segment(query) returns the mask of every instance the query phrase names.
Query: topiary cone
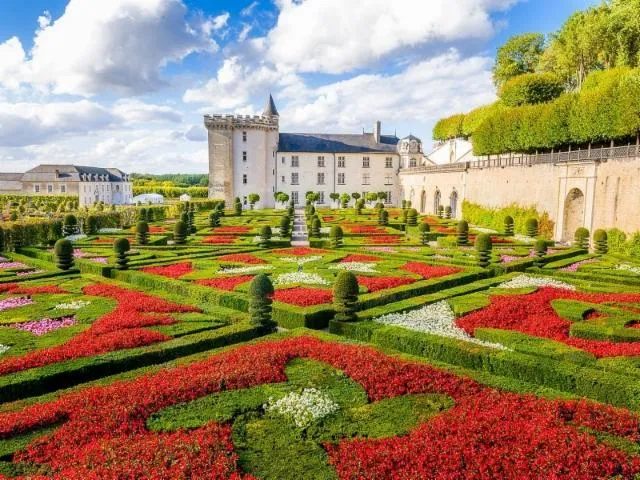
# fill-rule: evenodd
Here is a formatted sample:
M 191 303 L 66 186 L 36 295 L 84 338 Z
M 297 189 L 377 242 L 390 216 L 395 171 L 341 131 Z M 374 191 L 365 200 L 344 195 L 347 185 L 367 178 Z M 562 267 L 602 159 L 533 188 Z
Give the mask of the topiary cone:
M 113 247 L 116 257 L 116 268 L 119 270 L 128 270 L 128 261 L 127 253 L 130 249 L 130 244 L 128 239 L 124 238 L 119 238 L 114 241 Z
M 583 227 L 579 227 L 576 231 L 574 235 L 574 246 L 581 249 L 585 250 L 589 250 L 589 238 L 590 234 L 589 230 Z
M 147 245 L 149 242 L 149 227 L 147 221 L 139 221 L 136 226 L 136 242 L 140 245 Z
M 54 247 L 54 252 L 56 260 L 56 265 L 59 269 L 64 270 L 68 270 L 73 267 L 74 263 L 73 251 L 74 251 L 72 243 L 69 240 L 63 239 L 57 241 Z
M 248 293 L 249 297 L 249 313 L 251 322 L 254 326 L 258 327 L 266 333 L 269 333 L 276 330 L 276 324 L 272 319 L 272 296 L 274 292 L 274 287 L 268 276 L 264 274 L 259 274 L 251 282 Z
M 356 307 L 358 300 L 359 289 L 357 279 L 353 273 L 348 271 L 341 271 L 336 278 L 334 285 L 334 300 L 335 320 L 345 322 L 351 322 L 357 320 Z
M 343 231 L 341 227 L 337 225 L 332 225 L 330 232 L 330 241 L 333 248 L 338 248 L 342 246 L 343 238 Z
M 608 236 L 605 230 L 599 229 L 594 232 L 594 238 L 593 236 L 595 253 L 600 254 L 598 255 L 603 255 L 608 253 Z
M 268 248 L 272 236 L 272 232 L 271 227 L 267 225 L 268 226 L 263 226 L 260 231 L 259 246 L 262 248 Z
M 468 244 L 468 231 L 469 229 L 468 222 L 463 220 L 458 223 L 457 228 L 457 236 L 456 241 L 458 246 L 463 246 Z
M 422 245 L 428 245 L 430 237 L 430 226 L 426 222 L 422 222 L 419 226 L 419 228 L 420 240 Z
M 507 236 L 513 236 L 514 234 L 514 220 L 511 216 L 507 215 L 504 219 L 504 234 Z
M 535 266 L 541 268 L 543 264 L 542 261 L 545 256 L 546 256 L 548 248 L 546 240 L 540 239 L 535 242 L 534 246 L 534 250 L 536 255 Z
M 491 235 L 484 233 L 477 235 L 475 242 L 475 248 L 477 252 L 477 258 L 478 264 L 481 268 L 485 268 L 489 266 L 491 259 L 492 244 Z
M 529 237 L 536 237 L 538 234 L 538 223 L 537 219 L 533 218 L 529 218 L 526 222 L 525 229 L 526 227 L 526 232 Z
M 176 223 L 174 230 L 174 244 L 181 245 L 186 243 L 187 231 L 187 225 L 184 221 L 180 221 Z

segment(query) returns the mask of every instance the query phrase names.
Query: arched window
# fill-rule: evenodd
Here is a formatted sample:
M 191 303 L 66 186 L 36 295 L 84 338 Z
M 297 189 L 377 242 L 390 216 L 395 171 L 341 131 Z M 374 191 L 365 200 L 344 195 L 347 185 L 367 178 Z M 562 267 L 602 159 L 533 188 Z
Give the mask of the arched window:
M 412 168 L 417 166 L 417 162 L 415 158 L 411 158 L 409 162 L 409 167 Z
M 450 196 L 450 202 L 451 214 L 452 218 L 457 218 L 457 214 L 458 196 L 456 189 L 454 188 Z
M 438 213 L 439 208 L 441 204 L 441 194 L 439 190 L 440 189 L 436 189 L 434 196 L 434 214 L 437 215 Z

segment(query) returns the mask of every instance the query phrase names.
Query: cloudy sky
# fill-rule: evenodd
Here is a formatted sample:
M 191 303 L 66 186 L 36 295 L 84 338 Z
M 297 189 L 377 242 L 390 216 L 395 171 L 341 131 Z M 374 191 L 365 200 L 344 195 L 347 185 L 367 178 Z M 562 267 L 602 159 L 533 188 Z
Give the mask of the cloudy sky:
M 40 163 L 68 163 L 119 167 L 127 171 L 157 173 L 206 172 L 206 133 L 201 121 L 203 113 L 261 113 L 268 93 L 272 91 L 281 115 L 281 131 L 314 132 L 359 132 L 381 119 L 384 133 L 416 134 L 430 145 L 432 124 L 441 116 L 473 108 L 495 98 L 490 71 L 496 48 L 511 34 L 533 31 L 554 32 L 572 11 L 593 4 L 595 0 L 135 0 L 1 0 L 0 5 L 0 171 L 21 171 Z

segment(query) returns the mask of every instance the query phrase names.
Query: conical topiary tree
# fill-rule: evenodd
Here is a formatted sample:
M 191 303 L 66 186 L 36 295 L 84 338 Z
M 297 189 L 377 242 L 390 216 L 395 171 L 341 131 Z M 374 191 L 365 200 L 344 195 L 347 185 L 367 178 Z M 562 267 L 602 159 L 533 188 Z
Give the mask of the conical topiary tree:
M 239 199 L 235 199 L 237 200 L 234 204 L 234 215 L 237 216 L 241 216 L 243 208 L 242 209 L 242 204 Z
M 269 333 L 275 331 L 276 327 L 276 323 L 272 320 L 272 296 L 274 292 L 274 287 L 268 276 L 264 274 L 258 274 L 252 281 L 249 287 L 249 312 L 251 323 L 265 333 Z
M 293 206 L 289 206 L 287 210 L 287 215 L 291 218 L 293 218 L 295 214 L 295 208 Z
M 320 237 L 320 235 L 321 223 L 318 217 L 314 217 L 311 224 L 311 235 L 314 237 Z
M 89 235 L 96 235 L 98 232 L 98 221 L 97 217 L 93 215 L 89 215 L 87 218 L 86 223 L 86 233 Z
M 447 219 L 451 219 L 452 215 L 452 210 L 450 206 L 446 206 L 445 209 L 445 218 Z
M 124 238 L 119 238 L 114 241 L 113 247 L 116 257 L 116 269 L 121 270 L 128 270 L 128 261 L 127 253 L 130 249 L 130 244 L 128 239 Z
M 137 220 L 140 221 L 146 221 L 147 215 L 147 209 L 145 208 L 140 208 L 138 212 L 138 216 Z
M 343 232 L 342 228 L 338 225 L 333 225 L 331 228 L 329 238 L 330 236 L 330 242 L 332 247 L 337 248 L 341 247 L 343 243 Z
M 463 246 L 468 244 L 469 240 L 468 234 L 469 230 L 468 222 L 461 220 L 457 226 L 457 233 L 456 242 L 458 246 Z
M 536 237 L 538 234 L 538 220 L 535 218 L 530 218 L 526 220 L 525 229 L 526 227 L 526 234 L 530 237 Z
M 389 212 L 385 209 L 380 209 L 379 211 L 378 220 L 378 224 L 381 226 L 387 226 L 389 222 L 388 217 L 389 219 Z
M 220 217 L 219 212 L 216 208 L 210 213 L 209 218 L 209 225 L 211 228 L 215 228 L 220 226 Z
M 595 231 L 593 237 L 595 253 L 601 255 L 608 254 L 608 236 L 605 230 L 600 229 Z
M 220 217 L 224 217 L 225 215 L 224 208 L 225 210 L 225 203 L 226 202 L 222 201 L 218 203 L 216 209 L 217 210 Z
M 280 228 L 280 236 L 284 238 L 288 237 L 290 233 L 291 220 L 289 216 L 285 215 L 281 217 L 279 230 Z
M 258 245 L 262 248 L 268 248 L 269 246 L 272 235 L 272 230 L 270 226 L 266 225 L 261 228 L 260 232 Z
M 363 207 L 364 209 L 364 200 L 362 199 L 358 199 L 355 203 L 355 207 L 354 205 L 356 215 L 360 215 L 362 212 Z
M 484 233 L 480 233 L 482 234 L 477 235 L 475 242 L 475 247 L 477 254 L 477 259 L 479 267 L 485 268 L 489 266 L 491 259 L 492 244 L 491 235 Z
M 579 248 L 585 250 L 589 250 L 589 240 L 590 234 L 589 230 L 583 227 L 579 227 L 575 232 L 574 237 L 574 247 Z
M 504 234 L 507 236 L 513 236 L 514 234 L 514 220 L 511 216 L 507 215 L 504 219 Z
M 345 322 L 351 322 L 357 320 L 356 311 L 356 306 L 358 299 L 359 288 L 356 276 L 352 272 L 346 271 L 341 271 L 337 276 L 334 283 L 333 296 L 333 301 L 335 313 L 335 320 Z
M 403 224 L 407 224 L 408 220 L 408 214 L 409 210 L 406 208 L 402 210 L 402 222 Z
M 149 224 L 145 221 L 139 221 L 136 226 L 136 242 L 140 245 L 147 245 L 149 242 Z
M 439 205 L 438 207 L 437 214 L 439 218 L 444 218 L 444 207 L 443 205 Z
M 188 211 L 184 211 L 180 216 L 180 221 L 184 223 L 187 227 L 187 234 L 191 233 L 190 232 L 189 227 L 189 215 Z
M 181 245 L 186 243 L 187 233 L 188 228 L 186 222 L 180 221 L 175 224 L 173 239 L 175 244 Z
M 148 223 L 151 223 L 155 221 L 155 216 L 153 208 L 148 208 L 150 209 L 147 209 L 145 221 Z
M 542 260 L 546 256 L 548 249 L 547 241 L 543 239 L 539 239 L 534 243 L 535 261 L 535 267 L 541 268 L 543 264 Z
M 430 227 L 428 223 L 424 222 L 422 222 L 419 226 L 420 241 L 422 245 L 428 245 L 430 237 Z
M 64 218 L 63 225 L 63 233 L 65 237 L 68 236 L 73 235 L 78 233 L 78 221 L 76 216 L 71 214 L 67 214 Z
M 406 222 L 408 226 L 417 226 L 417 222 L 418 214 L 417 210 L 414 208 L 412 208 L 408 210 L 407 217 L 407 222 Z
M 68 240 L 64 239 L 59 239 L 56 243 L 54 247 L 54 251 L 56 262 L 56 266 L 60 269 L 65 271 L 71 269 L 74 265 L 73 247 L 72 243 Z

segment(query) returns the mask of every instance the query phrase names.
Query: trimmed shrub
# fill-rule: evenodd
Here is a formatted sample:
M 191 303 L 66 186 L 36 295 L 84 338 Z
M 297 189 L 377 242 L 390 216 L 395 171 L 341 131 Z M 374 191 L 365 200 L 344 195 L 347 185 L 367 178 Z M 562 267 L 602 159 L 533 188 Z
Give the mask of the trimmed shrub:
M 408 208 L 406 208 L 402 210 L 402 222 L 403 224 L 407 224 L 408 220 Z
M 209 226 L 212 228 L 219 227 L 221 222 L 220 221 L 220 217 L 219 210 L 215 209 L 210 213 L 209 218 Z
M 188 212 L 188 230 L 190 234 L 195 234 L 197 230 L 195 224 L 195 205 L 193 204 L 192 203 Z
M 526 73 L 515 77 L 506 82 L 500 90 L 499 95 L 503 104 L 509 107 L 514 107 L 524 105 L 529 105 L 549 102 L 559 97 L 564 91 L 564 84 L 557 76 L 551 73 Z
M 378 220 L 378 225 L 383 226 L 387 226 L 389 222 L 388 217 L 389 217 L 389 213 L 386 209 L 382 209 L 379 211 Z
M 155 218 L 154 209 L 150 208 L 147 211 L 145 220 L 146 220 L 147 223 L 151 223 L 155 221 Z
M 360 215 L 365 204 L 365 202 L 364 200 L 360 198 L 355 203 L 355 211 L 356 215 Z
M 437 214 L 439 218 L 444 218 L 444 207 L 443 205 L 439 205 L 438 207 Z
M 457 234 L 456 241 L 458 246 L 463 246 L 468 244 L 468 235 L 469 229 L 468 222 L 463 220 L 458 223 L 457 228 Z
M 464 114 L 456 114 L 438 121 L 434 127 L 433 134 L 434 139 L 442 141 L 463 136 L 463 123 L 465 116 Z
M 186 211 L 180 215 L 180 221 L 186 224 L 187 226 L 187 235 L 189 232 L 189 213 Z
M 528 218 L 525 225 L 526 230 L 526 234 L 530 237 L 536 237 L 538 234 L 538 222 L 536 218 Z
M 538 239 L 534 245 L 535 256 L 536 254 L 535 266 L 540 268 L 543 264 L 542 260 L 546 256 L 548 248 L 547 241 L 542 239 Z
M 295 208 L 293 206 L 289 206 L 287 210 L 287 213 L 290 218 L 293 218 L 295 214 Z
M 311 224 L 311 235 L 314 237 L 320 237 L 321 222 L 320 222 L 319 218 L 315 217 L 314 217 Z
M 416 226 L 417 224 L 418 213 L 416 209 L 412 208 L 408 210 L 407 217 L 407 225 L 412 226 Z
M 608 236 L 605 230 L 599 229 L 594 232 L 594 237 L 593 237 L 595 253 L 601 255 L 608 254 Z
M 447 219 L 451 219 L 452 215 L 452 210 L 450 206 L 446 206 L 444 210 L 445 214 L 445 218 Z
M 346 271 L 341 271 L 336 278 L 333 289 L 334 295 L 334 300 L 335 320 L 345 322 L 351 322 L 357 320 L 356 311 L 356 306 L 358 299 L 359 288 L 357 278 L 352 272 Z
M 188 228 L 186 222 L 180 221 L 175 224 L 173 239 L 175 244 L 181 245 L 186 243 L 187 233 Z
M 17 251 L 25 245 L 25 230 L 23 225 L 19 224 L 13 224 L 11 227 L 11 244 L 14 251 Z
M 149 227 L 147 221 L 139 221 L 136 226 L 136 242 L 140 245 L 147 245 L 149 242 Z
M 310 204 L 307 209 L 307 215 L 313 216 L 316 212 L 316 210 L 313 204 Z
M 343 232 L 342 228 L 338 225 L 332 225 L 329 236 L 331 245 L 334 248 L 338 248 L 342 246 L 343 242 Z
M 374 208 L 378 210 L 384 209 L 384 204 L 382 202 L 378 202 L 376 203 Z
M 428 223 L 423 222 L 419 224 L 419 228 L 420 240 L 422 245 L 428 245 L 430 236 L 429 235 L 430 231 L 430 227 Z
M 65 237 L 68 236 L 73 235 L 78 233 L 78 221 L 76 216 L 71 214 L 67 214 L 64 218 L 63 225 L 63 234 Z
M 280 236 L 284 238 L 289 236 L 290 231 L 291 221 L 290 217 L 287 215 L 283 215 L 285 216 L 281 217 L 280 224 Z
M 147 209 L 145 208 L 140 208 L 138 212 L 138 221 L 146 221 L 147 215 Z
M 98 219 L 94 215 L 90 215 L 87 217 L 86 224 L 86 233 L 89 235 L 96 235 L 98 232 Z
M 272 296 L 274 293 L 274 288 L 272 283 L 268 276 L 264 274 L 259 274 L 251 281 L 248 292 L 249 298 L 249 314 L 252 325 L 258 327 L 266 333 L 270 333 L 276 330 L 276 324 L 272 319 Z
M 583 227 L 579 227 L 576 231 L 574 235 L 574 246 L 581 249 L 585 250 L 589 250 L 589 240 L 590 234 L 589 230 Z
M 130 244 L 127 238 L 119 238 L 114 241 L 113 247 L 116 257 L 116 269 L 121 270 L 128 270 L 128 258 L 127 253 L 130 249 Z
M 266 225 L 261 228 L 259 238 L 259 243 L 258 243 L 261 248 L 268 248 L 269 246 L 272 235 L 272 230 L 270 226 Z
M 482 233 L 477 236 L 475 242 L 475 247 L 477 254 L 477 259 L 478 265 L 482 268 L 486 268 L 490 265 L 492 246 L 492 240 L 490 234 Z
M 237 200 L 234 204 L 234 215 L 237 216 L 241 216 L 242 214 L 242 203 L 238 201 Z
M 507 236 L 513 236 L 514 234 L 514 218 L 508 215 L 504 218 L 504 234 Z
M 56 266 L 60 269 L 65 271 L 70 269 L 74 266 L 73 247 L 72 243 L 68 240 L 64 239 L 59 239 L 56 243 L 54 247 L 54 253 L 56 261 Z

